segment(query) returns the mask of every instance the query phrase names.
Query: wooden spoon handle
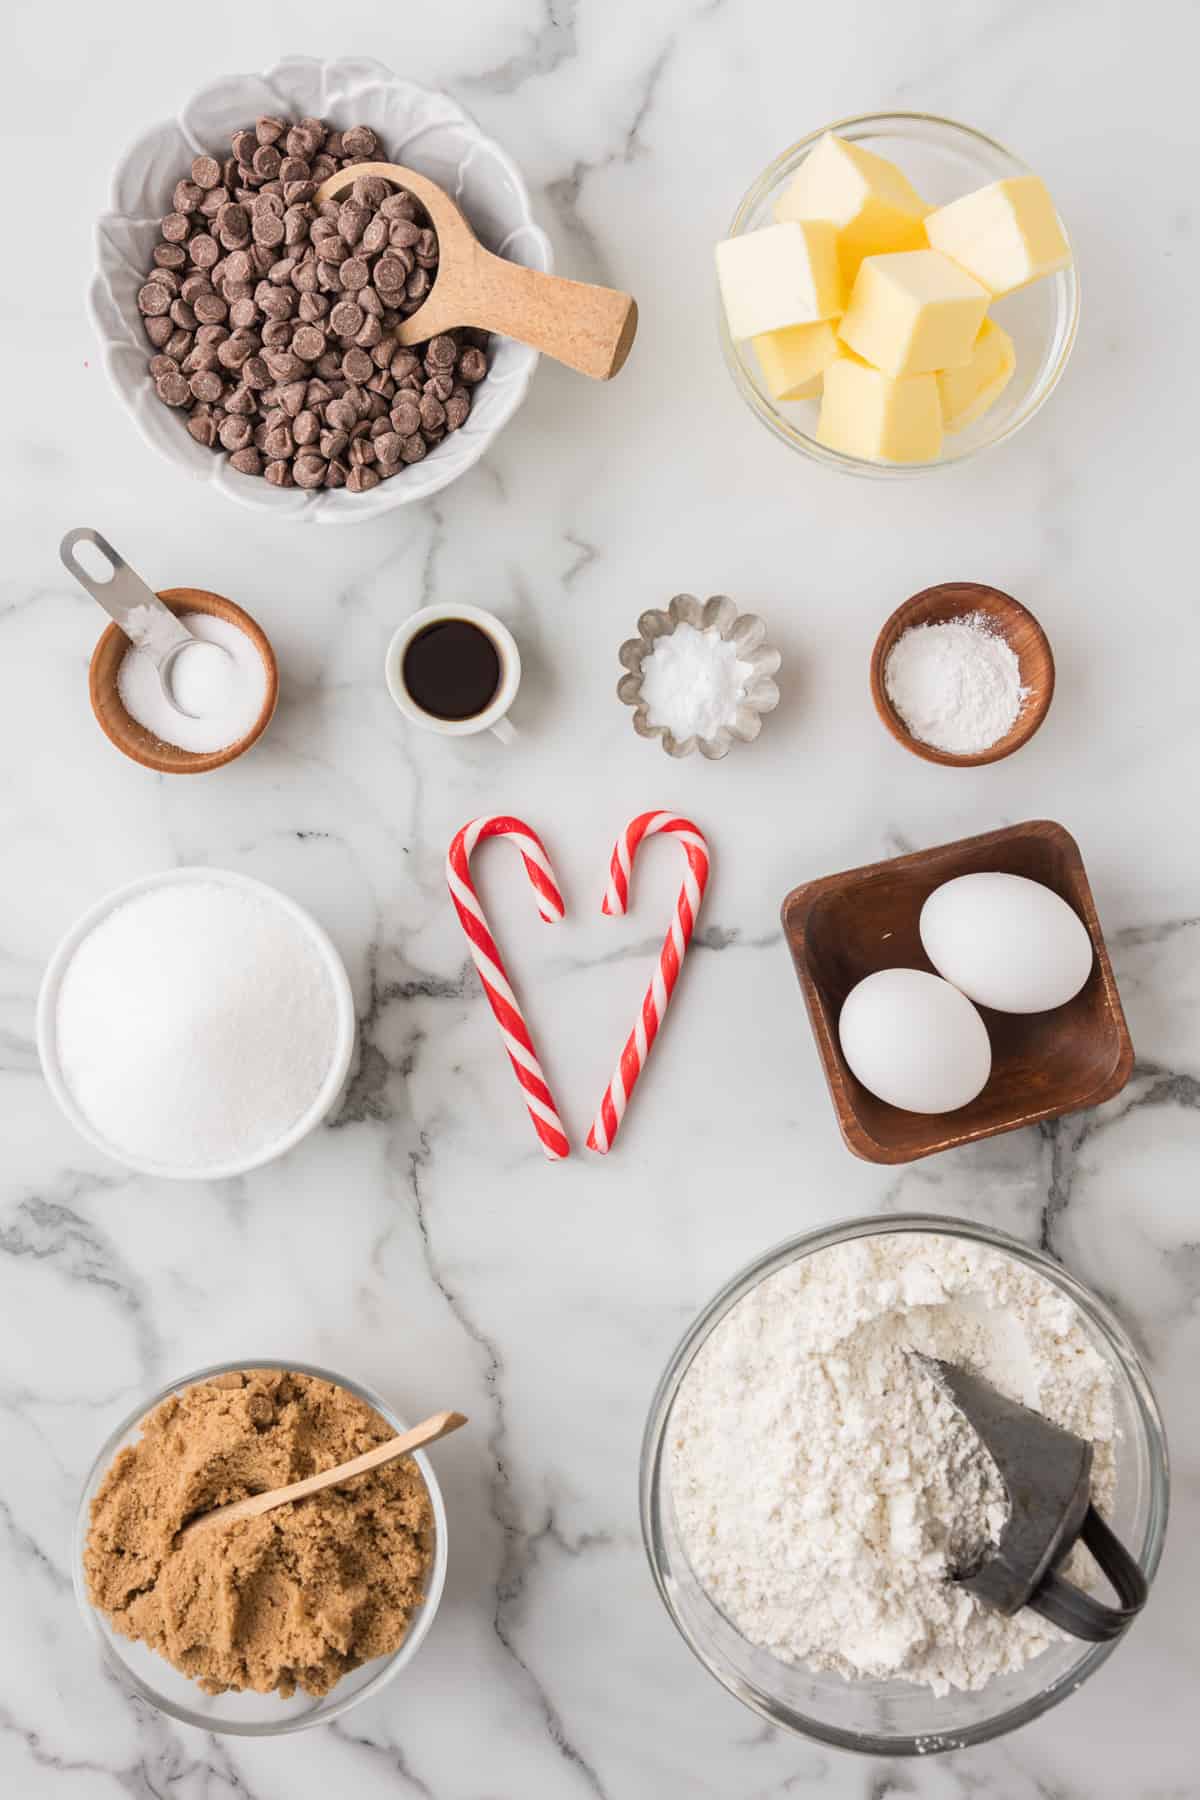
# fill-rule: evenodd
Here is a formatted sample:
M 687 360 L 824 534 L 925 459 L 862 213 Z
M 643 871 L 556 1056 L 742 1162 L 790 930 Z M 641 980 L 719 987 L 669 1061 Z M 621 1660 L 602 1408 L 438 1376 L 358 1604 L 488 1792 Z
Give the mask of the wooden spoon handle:
M 623 367 L 636 334 L 638 315 L 636 302 L 628 293 L 538 272 L 480 250 L 472 274 L 470 299 L 471 324 L 512 337 L 597 380 L 610 380 Z
M 403 1434 L 381 1444 L 351 1460 L 284 1487 L 215 1508 L 197 1517 L 184 1527 L 177 1540 L 182 1543 L 198 1532 L 218 1524 L 225 1525 L 256 1516 L 285 1504 L 299 1500 L 355 1477 L 382 1467 L 451 1433 L 467 1423 L 465 1416 L 452 1410 L 434 1415 Z

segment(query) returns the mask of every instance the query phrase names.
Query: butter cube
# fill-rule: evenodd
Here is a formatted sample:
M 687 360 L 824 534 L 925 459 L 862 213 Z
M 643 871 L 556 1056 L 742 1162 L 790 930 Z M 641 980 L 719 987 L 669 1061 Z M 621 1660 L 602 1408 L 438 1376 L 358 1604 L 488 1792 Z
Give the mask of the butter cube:
M 930 244 L 950 258 L 987 288 L 993 298 L 1002 296 L 1069 265 L 1072 257 L 1048 191 L 1040 179 L 1031 175 L 1000 180 L 931 213 L 925 223 Z
M 823 396 L 816 435 L 820 442 L 840 452 L 862 458 L 906 463 L 936 460 L 942 447 L 942 423 L 936 375 L 927 373 L 895 379 L 850 353 L 831 363 L 825 372 Z
M 837 256 L 835 227 L 826 222 L 792 222 L 769 226 L 719 243 L 716 248 L 718 277 L 730 333 L 738 341 L 790 326 L 833 318 L 843 311 L 844 293 Z
M 993 404 L 1007 385 L 1013 374 L 1016 360 L 1013 342 L 1009 334 L 989 318 L 985 318 L 975 345 L 970 362 L 959 368 L 940 371 L 937 378 L 945 432 L 957 432 L 980 418 Z
M 839 355 L 841 347 L 832 322 L 822 321 L 817 323 L 796 325 L 757 336 L 752 341 L 768 392 L 777 400 L 797 400 L 820 392 L 824 370 Z
M 873 256 L 864 259 L 838 332 L 857 354 L 895 378 L 968 364 L 989 303 L 988 291 L 947 257 L 932 249 Z
M 865 256 L 927 247 L 923 221 L 930 208 L 892 162 L 828 132 L 818 141 L 775 204 L 777 220 L 829 220 L 836 226 L 843 276 L 849 291 Z

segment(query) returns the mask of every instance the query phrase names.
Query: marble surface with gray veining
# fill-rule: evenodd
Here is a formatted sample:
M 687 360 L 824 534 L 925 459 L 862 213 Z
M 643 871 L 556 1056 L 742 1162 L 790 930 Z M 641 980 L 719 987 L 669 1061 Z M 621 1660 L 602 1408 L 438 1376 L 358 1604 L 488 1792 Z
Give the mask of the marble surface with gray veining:
M 5 547 L 0 603 L 3 858 L 0 911 L 0 1789 L 14 1797 L 507 1800 L 884 1800 L 1177 1800 L 1200 1793 L 1196 1739 L 1200 1294 L 1200 836 L 1196 829 L 1200 620 L 1195 601 L 1196 12 L 1182 4 L 907 0 L 498 0 L 431 9 L 344 4 L 58 7 L 13 0 L 0 27 L 7 79 L 3 428 Z M 1046 1245 L 1116 1306 L 1147 1357 L 1172 1436 L 1175 1514 L 1148 1615 L 1093 1682 L 1033 1727 L 983 1749 L 910 1765 L 858 1760 L 770 1731 L 705 1676 L 659 1609 L 635 1518 L 638 1439 L 656 1375 L 694 1311 L 735 1269 L 781 1236 L 858 1211 L 965 1213 Z M 122 145 L 209 77 L 292 53 L 354 51 L 453 91 L 518 158 L 564 270 L 636 291 L 643 329 L 625 376 L 603 389 L 544 365 L 523 411 L 485 462 L 433 504 L 351 530 L 310 532 L 243 515 L 159 462 L 118 412 L 97 365 L 81 305 L 92 223 Z M 269 1743 L 205 1737 L 128 1700 L 100 1665 L 72 1598 L 69 1544 L 81 1479 L 106 1432 L 153 1387 L 206 1361 L 258 1354 L 314 1360 L 363 1377 L 408 1413 L 462 1406 L 474 1427 L 438 1449 L 454 1544 L 446 1600 L 426 1648 L 398 1683 L 330 1728 Z M 997 135 L 1045 175 L 1076 238 L 1083 283 L 1083 328 L 1067 379 L 1041 416 L 1006 448 L 935 480 L 867 485 L 803 466 L 755 424 L 731 389 L 715 344 L 709 249 L 749 179 L 792 138 L 841 114 L 890 106 L 944 112 Z M 1131 1085 L 1103 1109 L 894 1172 L 855 1162 L 840 1143 L 776 920 L 795 882 L 921 845 L 1041 815 L 1062 820 L 1083 847 L 1139 1055 Z M 125 1174 L 74 1137 L 41 1083 L 31 1025 L 39 974 L 56 940 L 95 897 L 139 874 L 184 862 L 221 864 L 278 883 L 328 925 L 352 972 L 362 1055 L 340 1114 L 283 1163 L 225 1185 L 175 1186 Z M 612 1158 L 547 1166 L 534 1145 L 442 885 L 445 844 L 468 816 L 512 808 L 543 829 L 569 899 L 568 923 L 544 929 L 511 853 L 492 848 L 479 871 L 578 1146 L 632 1012 L 679 876 L 669 845 L 646 854 L 627 922 L 599 917 L 607 850 L 621 823 L 656 804 L 691 812 L 711 834 L 715 876 L 674 1010 Z M 154 585 L 205 585 L 247 604 L 276 642 L 284 690 L 271 734 L 246 762 L 196 781 L 148 777 L 107 746 L 87 708 L 86 665 L 100 617 L 57 565 L 58 537 L 82 522 L 100 527 Z M 878 623 L 906 593 L 948 577 L 987 580 L 1026 599 L 1050 631 L 1060 689 L 1040 736 L 1014 760 L 971 773 L 908 758 L 875 723 L 864 677 Z M 765 617 L 785 657 L 782 704 L 757 743 L 717 765 L 669 762 L 615 701 L 616 649 L 640 611 L 680 590 L 727 593 Z M 517 744 L 447 743 L 404 728 L 381 680 L 384 644 L 403 615 L 432 598 L 484 602 L 510 622 L 526 657 Z

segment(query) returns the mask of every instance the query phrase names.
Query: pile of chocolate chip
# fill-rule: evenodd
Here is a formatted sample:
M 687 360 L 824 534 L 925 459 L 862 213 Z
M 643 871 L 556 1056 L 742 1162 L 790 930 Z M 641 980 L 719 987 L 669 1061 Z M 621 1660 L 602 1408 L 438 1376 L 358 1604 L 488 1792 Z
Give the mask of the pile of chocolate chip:
M 473 387 L 487 374 L 486 334 L 469 331 L 441 334 L 409 349 L 396 341 L 398 324 L 419 308 L 433 285 L 438 259 L 437 237 L 416 198 L 376 176 L 359 176 L 348 198 L 313 204 L 318 186 L 335 172 L 377 156 L 376 134 L 362 124 L 340 133 L 311 117 L 294 124 L 267 116 L 233 135 L 230 160 L 199 156 L 177 185 L 138 305 L 154 354 L 148 365 L 158 396 L 168 406 L 188 410 L 188 430 L 200 444 L 228 453 L 233 468 L 283 487 L 338 488 L 361 493 L 420 459 L 469 415 Z

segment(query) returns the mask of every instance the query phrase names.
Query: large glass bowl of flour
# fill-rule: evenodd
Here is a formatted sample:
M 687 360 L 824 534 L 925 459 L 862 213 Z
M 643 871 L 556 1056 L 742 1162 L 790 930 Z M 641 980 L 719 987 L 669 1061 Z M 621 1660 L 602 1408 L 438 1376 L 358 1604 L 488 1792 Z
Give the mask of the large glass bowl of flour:
M 900 1237 L 911 1247 L 913 1233 L 1005 1257 L 1049 1285 L 1051 1303 L 1068 1302 L 1086 1347 L 1095 1353 L 1109 1381 L 1113 1409 L 1110 1472 L 1116 1476 L 1109 1520 L 1152 1579 L 1161 1553 L 1168 1506 L 1168 1465 L 1162 1424 L 1147 1377 L 1127 1333 L 1103 1303 L 1050 1258 L 1002 1234 L 965 1221 L 921 1215 L 857 1219 L 791 1240 L 740 1272 L 704 1309 L 674 1352 L 653 1399 L 643 1443 L 640 1482 L 643 1535 L 654 1579 L 675 1626 L 700 1661 L 731 1693 L 776 1725 L 833 1745 L 875 1755 L 922 1755 L 980 1743 L 1028 1723 L 1069 1695 L 1120 1646 L 1058 1639 L 1017 1669 L 998 1671 L 979 1689 L 952 1688 L 943 1694 L 909 1680 L 855 1677 L 789 1660 L 750 1641 L 730 1616 L 741 1603 L 733 1570 L 728 1612 L 714 1601 L 692 1568 L 680 1519 L 692 1502 L 672 1489 L 687 1408 L 695 1402 L 697 1383 L 679 1400 L 693 1363 L 736 1307 L 764 1282 L 833 1247 Z M 722 1418 L 732 1445 L 741 1429 L 742 1401 L 727 1391 Z M 746 1365 L 745 1403 L 752 1404 L 761 1372 Z M 760 1504 L 770 1510 L 777 1498 L 764 1471 Z M 755 1484 L 734 1482 L 744 1493 Z

